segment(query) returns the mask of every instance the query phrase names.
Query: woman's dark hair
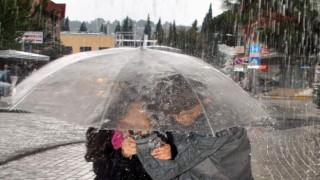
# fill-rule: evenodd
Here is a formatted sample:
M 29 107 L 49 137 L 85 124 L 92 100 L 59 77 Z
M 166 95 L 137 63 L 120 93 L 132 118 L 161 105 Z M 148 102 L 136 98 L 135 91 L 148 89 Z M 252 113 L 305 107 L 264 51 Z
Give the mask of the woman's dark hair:
M 113 147 L 111 143 L 111 139 L 113 134 L 113 131 L 105 130 L 98 130 L 97 128 L 89 127 L 86 133 L 86 139 L 87 139 L 86 143 L 86 147 L 87 151 L 85 155 L 85 160 L 88 162 L 95 162 L 103 159 L 109 154 L 113 151 Z
M 146 103 L 147 99 L 146 98 L 142 93 L 141 95 L 141 90 L 139 90 L 140 86 L 135 83 L 125 81 L 123 82 L 118 82 L 117 85 L 114 85 L 113 89 L 110 94 L 113 94 L 110 97 L 107 107 L 106 111 L 105 112 L 97 121 L 105 120 L 109 120 L 106 124 L 102 124 L 101 128 L 105 130 L 105 127 L 111 128 L 110 127 L 114 128 L 117 127 L 117 121 L 124 117 L 127 112 L 130 105 L 134 102 L 140 101 L 141 102 Z
M 138 99 L 138 94 L 137 90 L 133 87 L 132 86 L 128 86 L 128 87 L 120 87 L 114 88 L 118 90 L 112 94 L 115 94 L 111 97 L 108 108 L 103 119 L 109 119 L 113 121 L 121 118 L 126 114 L 127 110 L 131 103 Z
M 186 79 L 180 74 L 175 74 L 158 80 L 156 86 L 154 93 L 151 98 L 151 102 L 148 106 L 148 109 L 162 111 L 166 113 L 177 113 L 183 110 L 192 108 L 194 105 L 198 104 L 200 100 L 203 100 L 203 96 L 200 94 L 196 94 L 194 87 L 195 88 L 199 89 L 199 88 L 203 89 L 206 87 L 201 82 L 190 79 Z

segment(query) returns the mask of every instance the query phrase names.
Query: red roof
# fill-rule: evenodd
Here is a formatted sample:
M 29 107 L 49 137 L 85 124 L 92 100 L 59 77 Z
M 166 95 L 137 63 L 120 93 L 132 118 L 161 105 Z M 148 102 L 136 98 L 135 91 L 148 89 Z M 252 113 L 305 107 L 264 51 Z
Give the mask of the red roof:
M 60 19 L 62 19 L 66 16 L 65 15 L 66 4 L 57 4 L 51 1 L 49 1 L 47 7 L 46 6 L 46 11 L 50 12 L 55 11 L 55 14 L 54 15 L 58 17 L 60 17 Z

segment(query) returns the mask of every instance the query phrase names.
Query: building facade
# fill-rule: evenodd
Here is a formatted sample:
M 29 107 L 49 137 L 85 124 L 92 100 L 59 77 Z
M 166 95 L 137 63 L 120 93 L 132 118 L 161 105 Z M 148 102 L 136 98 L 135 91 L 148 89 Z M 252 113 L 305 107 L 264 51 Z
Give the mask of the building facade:
M 35 11 L 36 7 L 40 5 L 40 11 L 43 7 L 45 12 L 43 15 L 43 13 L 38 15 L 40 20 L 44 18 L 45 23 L 45 27 L 44 34 L 46 36 L 50 35 L 50 39 L 52 39 L 51 41 L 46 43 L 53 43 L 60 38 L 60 27 L 61 21 L 65 18 L 66 4 L 59 4 L 54 2 L 50 0 L 32 0 L 32 11 Z
M 114 36 L 105 34 L 103 33 L 83 33 L 65 32 L 61 32 L 60 38 L 62 43 L 65 47 L 65 54 L 70 54 L 87 51 L 92 51 L 106 49 L 114 47 L 115 43 L 115 41 Z

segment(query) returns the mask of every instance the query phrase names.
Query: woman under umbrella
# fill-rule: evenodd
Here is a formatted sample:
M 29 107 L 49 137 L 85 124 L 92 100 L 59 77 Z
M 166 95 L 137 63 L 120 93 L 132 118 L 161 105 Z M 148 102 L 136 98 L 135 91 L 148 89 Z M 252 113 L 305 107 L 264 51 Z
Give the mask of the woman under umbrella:
M 250 159 L 251 148 L 247 133 L 245 129 L 241 127 L 235 127 L 218 132 L 214 135 L 194 131 L 189 133 L 172 132 L 173 142 L 177 149 L 177 154 L 174 159 L 168 160 L 160 160 L 153 158 L 162 153 L 156 150 L 152 151 L 153 147 L 145 143 L 153 140 L 151 137 L 141 140 L 137 140 L 137 153 L 140 160 L 148 174 L 154 179 L 160 179 L 162 180 L 175 178 L 180 179 L 197 179 L 201 180 L 210 179 L 252 179 Z M 158 85 L 153 101 L 154 102 L 152 110 L 158 111 L 158 113 L 163 113 L 171 119 L 178 126 L 186 127 L 197 126 L 197 123 L 202 123 L 206 121 L 206 115 L 203 108 L 209 100 L 205 94 L 205 87 L 202 83 L 190 79 L 186 79 L 181 75 L 177 74 L 162 79 Z M 194 93 L 194 89 L 203 89 L 204 94 Z
M 147 131 L 141 131 L 149 128 L 150 124 L 146 111 L 142 110 L 145 105 L 146 99 L 140 98 L 135 88 L 126 84 L 120 94 L 112 99 L 109 107 L 103 119 L 113 119 L 112 123 L 117 123 L 117 126 L 123 130 L 109 130 L 105 129 L 89 128 L 86 133 L 87 141 L 86 145 L 87 149 L 87 152 L 85 156 L 86 161 L 93 162 L 93 169 L 96 176 L 95 180 L 100 180 L 111 179 L 115 180 L 119 179 L 132 180 L 147 180 L 152 178 L 147 174 L 136 155 L 136 142 L 135 138 L 148 136 Z M 159 154 L 156 158 L 164 160 L 172 159 L 170 142 L 170 134 L 163 134 L 157 133 L 157 137 L 161 138 L 162 147 L 158 149 Z M 135 130 L 126 130 L 131 128 Z

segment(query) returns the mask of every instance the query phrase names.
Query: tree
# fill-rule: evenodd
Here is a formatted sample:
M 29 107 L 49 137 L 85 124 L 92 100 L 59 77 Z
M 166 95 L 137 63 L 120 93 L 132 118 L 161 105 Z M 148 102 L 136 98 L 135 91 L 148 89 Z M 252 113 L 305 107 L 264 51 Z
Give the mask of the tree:
M 195 20 L 192 24 L 191 28 L 188 29 L 186 33 L 186 46 L 184 52 L 191 55 L 196 56 L 200 56 L 198 52 L 199 52 L 199 46 L 200 44 L 198 40 L 199 35 L 198 34 L 197 20 Z
M 107 34 L 107 25 L 105 24 L 101 24 L 100 31 L 102 33 Z
M 196 30 L 194 31 L 198 31 L 197 23 L 198 23 L 196 19 L 192 24 L 191 29 Z
M 176 25 L 175 22 L 176 21 L 173 21 L 172 30 L 172 36 L 173 34 L 172 41 L 172 46 L 175 47 L 177 46 L 177 43 L 178 39 L 176 38 L 178 38 Z
M 30 15 L 31 9 L 31 2 L 30 0 L 22 2 L 23 1 L 10 1 L 0 0 L 0 49 L 19 49 L 20 45 L 18 44 L 21 39 L 23 33 L 28 30 L 32 30 L 30 28 L 34 21 Z
M 173 30 L 171 22 L 169 25 L 169 29 L 167 34 L 169 35 L 166 37 L 166 45 L 168 46 L 172 46 L 173 36 Z
M 121 27 L 119 20 L 115 28 L 115 33 L 118 32 L 120 32 L 122 28 Z
M 183 27 L 178 27 L 177 32 L 177 38 L 176 45 L 175 47 L 182 50 L 183 51 L 185 51 L 187 46 L 187 33 L 185 28 Z
M 151 29 L 152 31 L 151 26 L 150 17 L 148 13 L 147 21 L 145 25 L 144 32 L 144 34 L 148 35 L 148 39 L 151 39 Z
M 69 20 L 67 16 L 65 23 L 64 22 L 65 30 L 66 31 L 70 31 Z
M 86 32 L 87 30 L 87 28 L 85 22 L 82 22 L 82 23 L 79 28 L 79 32 Z
M 131 19 L 127 16 L 123 21 L 122 26 L 122 31 L 125 32 L 132 32 L 133 30 L 133 23 Z
M 69 21 L 68 17 L 64 19 L 61 23 L 61 31 L 70 31 Z
M 208 32 L 211 31 L 210 26 L 211 28 L 212 14 L 212 4 L 210 4 L 208 12 L 205 17 L 202 24 L 201 32 L 206 34 L 210 33 Z
M 161 18 L 159 18 L 159 20 L 156 26 L 156 29 L 153 36 L 154 38 L 155 39 L 156 39 L 159 45 L 163 44 L 165 39 L 165 35 L 164 30 L 161 23 Z
M 133 22 L 128 16 L 123 20 L 122 25 L 122 33 L 124 33 L 123 36 L 124 39 L 133 39 Z M 124 42 L 124 45 L 129 45 L 133 43 Z
M 47 5 L 48 7 L 49 1 L 50 0 L 44 0 L 42 1 L 37 3 L 37 2 L 34 4 L 33 11 L 31 15 L 31 17 L 35 19 L 37 22 L 33 24 L 32 23 L 32 28 L 35 29 L 39 30 L 40 29 L 44 30 L 46 26 L 47 21 L 46 23 L 47 18 L 46 17 L 53 15 L 53 12 L 47 12 L 46 9 Z

